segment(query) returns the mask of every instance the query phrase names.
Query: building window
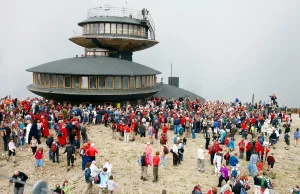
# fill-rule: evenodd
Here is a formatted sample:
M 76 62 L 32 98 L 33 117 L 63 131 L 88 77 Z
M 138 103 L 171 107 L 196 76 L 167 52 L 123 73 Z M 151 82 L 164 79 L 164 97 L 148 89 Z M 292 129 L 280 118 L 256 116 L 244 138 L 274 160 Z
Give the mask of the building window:
M 134 26 L 134 35 L 137 36 L 138 34 L 137 26 L 135 24 Z
M 121 88 L 126 89 L 128 89 L 128 82 L 129 78 L 127 77 L 123 77 L 123 87 Z
M 104 76 L 100 76 L 99 79 L 99 89 L 104 89 L 106 84 L 105 83 L 105 77 Z
M 149 84 L 150 87 L 153 86 L 153 79 L 152 78 L 154 77 L 150 76 L 150 86 Z
M 64 79 L 65 79 L 64 82 L 64 87 L 67 88 L 71 88 L 71 77 L 69 76 L 65 76 Z
M 38 73 L 37 80 L 38 85 L 41 85 L 41 75 L 42 74 Z
M 117 24 L 117 34 L 122 34 L 122 24 Z
M 99 24 L 97 22 L 94 26 L 94 34 L 98 34 L 99 28 Z
M 145 28 L 143 26 L 141 30 L 141 35 L 142 37 L 146 37 L 145 32 Z
M 49 86 L 50 80 L 50 76 L 51 75 L 47 74 L 45 76 L 45 85 L 48 86 Z
M 134 89 L 135 87 L 135 78 L 134 77 L 130 77 L 130 89 Z
M 116 34 L 116 23 L 111 23 L 111 34 Z
M 45 74 L 41 74 L 41 85 L 44 86 L 45 84 L 45 80 L 44 77 L 45 79 Z
M 114 86 L 115 89 L 121 89 L 121 77 L 115 77 Z
M 141 27 L 139 25 L 137 28 L 137 36 L 141 36 L 142 32 L 141 34 Z
M 133 25 L 129 25 L 129 35 L 133 35 L 134 34 L 133 31 Z
M 63 87 L 63 76 L 61 75 L 56 76 L 58 77 L 58 87 L 61 88 Z
M 141 77 L 140 76 L 136 76 L 136 88 L 141 88 Z
M 84 76 L 82 76 L 81 79 L 81 88 L 84 89 L 88 89 L 88 77 Z
M 92 89 L 97 89 L 97 80 L 96 76 L 90 76 L 89 79 L 89 88 Z
M 110 33 L 110 23 L 105 23 L 105 33 Z
M 126 34 L 127 36 L 128 32 L 128 24 L 123 24 L 123 34 Z
M 51 75 L 51 87 L 57 87 L 57 84 L 56 75 Z
M 142 88 L 146 87 L 146 76 L 142 76 Z
M 100 23 L 100 33 L 104 33 L 104 23 Z
M 73 88 L 77 88 L 76 89 L 80 88 L 80 80 L 79 76 L 72 76 L 73 82 Z
M 107 87 L 108 89 L 112 89 L 113 87 L 113 77 L 107 77 Z

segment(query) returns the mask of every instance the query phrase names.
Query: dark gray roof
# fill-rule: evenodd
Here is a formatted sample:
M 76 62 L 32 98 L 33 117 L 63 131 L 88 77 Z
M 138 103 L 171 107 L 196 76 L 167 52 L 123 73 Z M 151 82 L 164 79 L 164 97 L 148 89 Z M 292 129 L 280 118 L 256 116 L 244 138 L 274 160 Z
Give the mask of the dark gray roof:
M 176 87 L 166 84 L 157 83 L 157 87 L 158 85 L 161 89 L 160 91 L 153 95 L 156 97 L 162 97 L 178 99 L 180 97 L 185 97 L 186 95 L 189 96 L 190 100 L 195 100 L 196 98 L 200 98 L 201 102 L 205 102 L 205 99 L 196 94 L 181 88 Z
M 89 57 L 83 58 L 79 57 L 69 58 L 55 61 L 44 64 L 25 70 L 29 72 L 46 73 L 61 74 L 82 75 L 119 75 L 123 76 L 140 75 L 151 75 L 160 74 L 161 72 L 143 65 L 129 61 L 125 60 L 108 57 L 94 57 Z
M 58 94 L 78 95 L 88 96 L 89 95 L 93 96 L 94 95 L 114 96 L 115 95 L 132 95 L 144 93 L 154 93 L 160 90 L 160 86 L 155 86 L 150 88 L 130 89 L 124 90 L 126 89 L 120 90 L 122 89 L 116 90 L 118 89 L 78 89 L 60 88 L 56 88 L 44 87 L 31 84 L 32 85 L 27 86 L 27 89 L 33 92 L 51 93 Z
M 88 23 L 103 22 L 107 22 L 122 23 L 135 24 L 140 25 L 144 25 L 146 24 L 141 24 L 141 20 L 135 19 L 134 18 L 122 17 L 108 16 L 110 17 L 95 17 L 89 18 L 83 21 L 78 23 L 78 25 L 82 27 L 84 25 Z

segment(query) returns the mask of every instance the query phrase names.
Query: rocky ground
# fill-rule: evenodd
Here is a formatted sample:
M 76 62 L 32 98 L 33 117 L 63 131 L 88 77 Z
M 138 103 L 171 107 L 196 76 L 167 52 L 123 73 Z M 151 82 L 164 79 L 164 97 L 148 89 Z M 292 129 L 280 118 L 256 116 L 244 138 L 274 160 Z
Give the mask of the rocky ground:
M 128 194 L 160 194 L 162 189 L 166 189 L 169 194 L 187 194 L 191 193 L 192 189 L 196 184 L 201 183 L 205 192 L 212 186 L 217 184 L 219 178 L 214 176 L 214 167 L 210 165 L 208 154 L 205 159 L 205 173 L 198 172 L 197 167 L 197 150 L 200 145 L 204 145 L 204 140 L 203 135 L 198 135 L 194 141 L 189 137 L 185 149 L 184 160 L 180 166 L 176 167 L 172 167 L 172 159 L 171 155 L 166 156 L 166 168 L 159 168 L 159 183 L 152 183 L 152 167 L 148 167 L 148 181 L 144 182 L 140 180 L 140 167 L 137 162 L 138 158 L 144 150 L 145 142 L 139 138 L 134 142 L 127 144 L 119 140 L 112 140 L 110 129 L 100 126 L 91 126 L 88 132 L 89 137 L 100 153 L 97 157 L 97 164 L 102 166 L 107 158 L 113 165 L 112 173 L 116 181 L 119 185 L 117 193 Z M 81 169 L 81 159 L 77 160 L 74 168 L 67 172 L 66 169 L 66 156 L 61 156 L 61 164 L 54 164 L 47 159 L 47 153 L 44 158 L 45 166 L 43 170 L 35 170 L 33 156 L 27 146 L 24 151 L 17 150 L 17 163 L 7 162 L 6 159 L 7 153 L 3 153 L 0 162 L 1 175 L 12 176 L 14 169 L 17 169 L 29 175 L 28 183 L 33 183 L 41 179 L 47 181 L 50 189 L 54 188 L 55 184 L 59 183 L 62 184 L 64 180 L 68 180 L 71 187 L 72 194 L 80 194 L 86 186 L 84 179 L 84 173 Z M 284 149 L 283 135 L 281 135 L 280 140 L 277 145 L 275 150 L 271 150 L 275 155 L 276 162 L 274 171 L 277 179 L 273 179 L 276 193 L 287 194 L 297 182 L 299 185 L 300 175 L 300 161 L 299 150 L 300 144 L 297 148 L 293 144 L 293 136 L 291 139 L 291 144 L 289 151 Z M 13 193 L 13 186 L 9 186 L 8 180 L 0 179 L 0 193 Z M 297 114 L 293 116 L 292 132 L 296 128 L 300 126 L 300 119 Z M 246 168 L 246 161 L 242 161 L 241 164 L 242 173 L 247 173 Z M 153 145 L 153 152 L 159 149 L 159 142 L 155 141 Z M 169 146 L 172 146 L 173 133 L 169 131 Z M 25 190 L 25 193 L 31 193 L 31 189 L 28 185 Z M 95 185 L 94 194 L 98 190 Z M 250 186 L 254 182 L 250 179 Z M 44 141 L 42 147 L 46 148 Z

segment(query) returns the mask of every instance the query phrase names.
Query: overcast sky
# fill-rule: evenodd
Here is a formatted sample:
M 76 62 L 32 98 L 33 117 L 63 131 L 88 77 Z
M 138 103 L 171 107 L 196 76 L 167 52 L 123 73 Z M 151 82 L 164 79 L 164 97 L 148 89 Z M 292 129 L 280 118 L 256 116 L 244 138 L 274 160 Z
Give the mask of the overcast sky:
M 251 101 L 252 94 L 255 94 L 255 100 L 268 100 L 268 95 L 276 93 L 280 104 L 286 103 L 288 106 L 299 107 L 300 103 L 298 99 L 300 92 L 298 84 L 300 80 L 300 0 L 229 0 L 223 1 L 219 0 L 128 0 L 127 8 L 139 10 L 145 7 L 150 11 L 156 27 L 156 39 L 161 43 L 146 50 L 134 53 L 133 60 L 163 72 L 158 78 L 163 77 L 165 84 L 170 73 L 170 64 L 173 63 L 173 76 L 180 76 L 180 87 L 187 89 L 209 100 L 220 100 L 231 101 L 237 97 L 244 101 Z M 25 69 L 56 60 L 72 57 L 83 52 L 83 48 L 68 40 L 72 35 L 73 29 L 80 29 L 77 23 L 86 19 L 87 9 L 107 4 L 116 7 L 125 7 L 125 0 L 91 0 L 87 1 L 79 0 L 56 0 L 48 1 L 32 0 L 28 1 L 20 0 L 13 1 L 2 1 L 0 8 L 0 22 L 1 26 L 0 37 L 0 81 L 1 85 L 0 96 L 10 94 L 14 97 L 22 97 L 33 96 L 25 87 L 32 83 L 32 74 L 24 71 Z

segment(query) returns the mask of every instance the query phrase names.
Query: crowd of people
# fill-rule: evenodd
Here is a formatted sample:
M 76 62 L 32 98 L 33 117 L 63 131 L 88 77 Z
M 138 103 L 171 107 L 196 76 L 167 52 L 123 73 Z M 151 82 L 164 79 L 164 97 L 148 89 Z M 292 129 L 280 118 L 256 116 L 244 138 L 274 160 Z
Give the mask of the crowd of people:
M 261 101 L 254 104 L 248 103 L 243 103 L 238 99 L 230 103 L 217 101 L 213 102 L 209 101 L 201 102 L 198 98 L 192 101 L 187 97 L 177 99 L 157 98 L 149 98 L 144 104 L 132 105 L 127 105 L 117 108 L 112 106 L 85 104 L 78 105 L 62 104 L 38 98 L 20 100 L 6 97 L 0 100 L 0 116 L 1 128 L 0 133 L 4 143 L 4 151 L 8 151 L 7 162 L 12 156 L 15 163 L 17 146 L 21 152 L 26 144 L 30 147 L 35 160 L 35 167 L 43 170 L 44 164 L 44 150 L 42 144 L 46 144 L 48 151 L 47 157 L 54 163 L 60 163 L 59 148 L 63 148 L 66 155 L 66 170 L 70 171 L 74 166 L 74 161 L 81 158 L 81 168 L 84 172 L 85 181 L 87 185 L 84 193 L 93 193 L 94 185 L 98 186 L 99 193 L 105 190 L 112 194 L 118 186 L 112 174 L 112 164 L 107 160 L 103 166 L 97 168 L 96 157 L 99 152 L 93 143 L 89 140 L 86 128 L 90 125 L 103 125 L 112 131 L 112 139 L 118 139 L 127 144 L 132 141 L 139 141 L 145 144 L 144 153 L 136 160 L 141 167 L 141 181 L 147 181 L 149 165 L 153 167 L 153 183 L 159 182 L 159 168 L 165 167 L 167 154 L 172 156 L 174 169 L 183 163 L 185 149 L 191 149 L 186 146 L 189 138 L 195 139 L 198 134 L 205 137 L 205 145 L 199 145 L 197 152 L 197 168 L 201 174 L 205 172 L 205 164 L 204 159 L 208 151 L 211 163 L 215 169 L 215 176 L 219 177 L 219 181 L 206 193 L 215 194 L 220 190 L 221 194 L 235 194 L 246 193 L 253 186 L 248 183 L 251 176 L 253 180 L 255 193 L 273 193 L 274 189 L 271 179 L 276 175 L 274 168 L 276 159 L 273 151 L 282 132 L 286 145 L 285 149 L 289 149 L 292 117 L 286 113 L 286 108 L 279 108 L 275 95 L 271 95 L 271 100 L 267 103 Z M 54 192 L 68 194 L 72 193 L 66 179 L 61 186 L 57 184 Z M 25 181 L 29 178 L 23 172 L 15 171 L 12 179 L 20 178 Z M 25 185 L 15 182 L 15 193 L 23 193 Z M 203 194 L 201 182 L 193 188 L 192 194 Z M 295 146 L 297 146 L 300 135 L 299 128 L 293 132 Z M 247 161 L 248 173 L 241 172 L 241 160 Z M 151 146 L 156 142 L 160 142 L 160 150 L 154 151 Z M 292 192 L 298 191 L 300 187 L 296 185 Z M 263 169 L 267 162 L 267 171 Z M 56 133 L 51 133 L 52 128 Z M 236 139 L 242 140 L 236 143 Z

